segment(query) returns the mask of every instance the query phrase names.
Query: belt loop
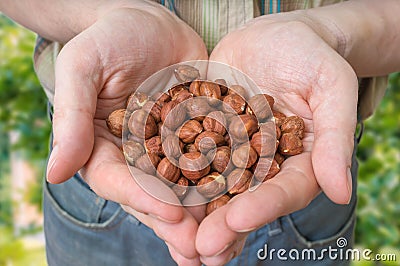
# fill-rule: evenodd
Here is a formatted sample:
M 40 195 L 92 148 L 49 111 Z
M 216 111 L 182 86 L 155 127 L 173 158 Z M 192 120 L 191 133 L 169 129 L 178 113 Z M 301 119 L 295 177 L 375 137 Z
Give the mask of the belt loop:
M 282 233 L 282 229 L 281 222 L 280 218 L 277 218 L 277 219 L 267 225 L 268 229 L 268 235 L 271 237 L 279 234 Z
M 360 126 L 358 132 L 356 135 L 356 139 L 358 144 L 359 144 L 363 135 L 364 131 L 364 122 L 362 121 L 360 122 L 359 123 Z

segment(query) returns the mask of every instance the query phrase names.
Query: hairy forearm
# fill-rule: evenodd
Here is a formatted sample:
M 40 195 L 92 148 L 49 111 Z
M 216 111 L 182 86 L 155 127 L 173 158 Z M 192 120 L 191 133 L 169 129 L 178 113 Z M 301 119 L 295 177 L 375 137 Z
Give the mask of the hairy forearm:
M 63 43 L 65 43 L 94 23 L 98 19 L 114 9 L 119 8 L 133 8 L 145 11 L 153 15 L 161 17 L 166 16 L 171 17 L 168 11 L 160 5 L 148 1 L 132 0 L 120 0 L 116 1 L 102 0 L 33 0 L 0 0 L 0 11 L 8 16 L 18 23 L 46 38 Z
M 311 9 L 302 12 L 298 18 L 310 26 L 349 62 L 359 77 L 384 75 L 393 72 L 400 71 L 400 54 L 398 50 L 400 46 L 400 1 L 396 0 L 384 0 L 380 1 L 372 0 L 353 0 L 338 4 L 319 8 Z

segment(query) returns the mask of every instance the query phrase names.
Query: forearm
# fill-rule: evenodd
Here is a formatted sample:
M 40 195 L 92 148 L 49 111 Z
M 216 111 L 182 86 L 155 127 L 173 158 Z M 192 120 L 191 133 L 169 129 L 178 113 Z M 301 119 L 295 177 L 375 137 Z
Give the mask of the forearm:
M 65 43 L 91 25 L 98 19 L 114 9 L 119 8 L 133 8 L 147 12 L 153 15 L 161 17 L 163 16 L 172 17 L 169 12 L 160 5 L 148 1 L 130 0 L 120 0 L 116 1 L 102 0 L 60 0 L 56 1 L 52 0 L 22 0 L 18 1 L 12 0 L 0 0 L 0 11 L 8 16 L 18 23 L 46 38 L 63 43 Z
M 400 1 L 394 0 L 384 0 L 380 1 L 370 0 L 354 0 L 338 4 L 304 11 L 300 17 L 301 20 L 310 26 L 349 62 L 360 77 L 384 75 L 393 72 L 400 71 L 400 54 L 398 50 L 400 46 Z

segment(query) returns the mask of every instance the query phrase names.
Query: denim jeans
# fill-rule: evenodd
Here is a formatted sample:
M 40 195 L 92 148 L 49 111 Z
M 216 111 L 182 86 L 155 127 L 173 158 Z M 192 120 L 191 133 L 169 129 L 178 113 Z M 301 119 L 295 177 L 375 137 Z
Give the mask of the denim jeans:
M 77 174 L 65 183 L 56 185 L 45 183 L 44 190 L 44 207 L 46 246 L 47 259 L 50 266 L 79 265 L 85 266 L 116 265 L 177 265 L 170 256 L 167 247 L 163 241 L 156 236 L 152 230 L 122 210 L 119 204 L 102 199 L 92 192 Z M 319 194 L 306 208 L 280 218 L 250 234 L 242 253 L 226 265 L 348 265 L 350 261 L 336 259 L 323 250 L 338 249 L 337 240 L 342 237 L 348 242 L 343 246 L 341 242 L 342 251 L 352 247 L 355 221 L 357 163 L 354 150 L 351 172 L 353 177 L 353 193 L 351 202 L 347 205 L 338 205 L 331 202 L 324 193 Z M 283 249 L 287 252 L 278 256 L 278 249 Z

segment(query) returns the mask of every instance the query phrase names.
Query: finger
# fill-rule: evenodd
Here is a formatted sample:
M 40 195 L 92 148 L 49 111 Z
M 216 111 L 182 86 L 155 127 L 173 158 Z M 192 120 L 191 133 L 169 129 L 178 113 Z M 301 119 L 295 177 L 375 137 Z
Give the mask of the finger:
M 225 252 L 232 247 L 237 240 L 243 235 L 231 229 L 226 222 L 226 218 L 228 207 L 227 205 L 218 209 L 206 217 L 199 226 L 196 238 L 196 248 L 199 253 L 203 259 L 209 257 L 216 257 L 222 254 L 226 254 Z
M 176 249 L 169 244 L 167 242 L 166 244 L 169 250 L 171 256 L 174 260 L 179 266 L 194 266 L 198 265 L 200 266 L 201 264 L 199 257 L 194 257 L 196 258 L 189 259 L 183 256 L 175 250 Z
M 246 237 L 241 237 L 243 238 L 239 239 L 223 252 L 221 254 L 211 257 L 207 257 L 201 256 L 200 258 L 202 263 L 208 266 L 219 265 L 224 265 L 230 261 L 234 258 L 240 255 L 242 251 L 246 241 Z
M 195 240 L 198 227 L 197 221 L 190 214 L 188 211 L 184 210 L 183 218 L 180 222 L 172 224 L 173 223 L 167 223 L 156 219 L 153 223 L 153 229 L 158 236 L 171 246 L 172 246 L 174 250 L 182 256 L 188 259 L 195 259 L 199 256 L 196 250 L 195 244 Z
M 59 183 L 69 179 L 79 169 L 85 164 L 91 154 L 94 138 L 93 118 L 95 113 L 97 94 L 96 88 L 99 88 L 100 66 L 97 56 L 93 53 L 88 53 L 82 54 L 82 51 L 94 51 L 90 48 L 84 47 L 82 43 L 73 40 L 63 48 L 57 59 L 55 74 L 56 78 L 55 85 L 53 128 L 54 137 L 53 142 L 53 149 L 48 163 L 47 176 L 48 181 L 52 183 Z
M 233 198 L 229 204 L 227 204 L 226 223 L 231 229 L 237 232 L 250 232 L 284 215 L 306 207 L 319 192 L 320 190 L 314 176 L 309 151 L 296 156 L 288 158 L 282 165 L 281 171 L 273 178 L 265 182 L 253 192 L 246 192 Z
M 313 113 L 314 129 L 314 142 L 312 152 L 312 160 L 315 175 L 321 188 L 330 199 L 336 203 L 341 204 L 345 204 L 350 201 L 352 188 L 350 168 L 354 144 L 354 134 L 357 120 L 356 116 L 357 112 L 357 79 L 351 67 L 345 62 L 337 62 L 332 60 L 332 64 L 326 64 L 326 66 L 322 66 L 321 73 L 329 73 L 332 77 L 320 77 L 317 86 L 313 88 L 309 101 L 311 109 Z M 333 69 L 324 69 L 329 67 Z M 336 77 L 334 73 L 338 73 Z
M 97 136 L 91 158 L 85 166 L 81 169 L 82 176 L 94 192 L 103 198 L 129 206 L 137 211 L 151 215 L 161 220 L 173 223 L 178 222 L 183 218 L 183 208 L 179 206 L 168 204 L 159 200 L 155 197 L 145 192 L 132 176 L 128 169 L 123 156 L 118 148 L 109 141 Z M 154 178 L 154 184 L 166 195 L 174 193 L 159 179 L 146 175 L 149 179 Z

